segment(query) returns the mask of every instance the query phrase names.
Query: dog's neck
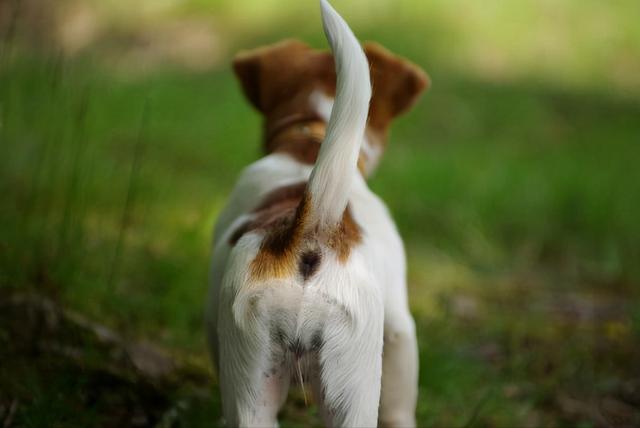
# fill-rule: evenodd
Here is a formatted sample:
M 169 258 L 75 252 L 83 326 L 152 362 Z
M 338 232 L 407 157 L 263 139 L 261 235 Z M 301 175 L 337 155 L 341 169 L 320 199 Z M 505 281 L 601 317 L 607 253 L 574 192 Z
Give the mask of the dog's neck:
M 310 112 L 296 112 L 279 118 L 266 121 L 264 133 L 264 146 L 267 153 L 285 153 L 291 156 L 298 161 L 305 164 L 313 165 L 315 162 L 319 153 L 320 145 L 324 138 L 326 131 L 326 123 L 324 119 L 317 114 Z
M 264 129 L 264 148 L 267 154 L 276 153 L 283 153 L 287 154 L 303 164 L 312 165 L 316 162 L 321 144 L 324 139 L 333 101 L 332 99 L 314 92 L 309 98 L 309 102 L 305 104 L 293 103 L 288 109 L 281 109 L 275 114 L 269 115 L 265 118 Z M 358 161 L 358 168 L 365 178 L 375 169 L 382 151 L 383 137 L 371 129 L 367 129 Z

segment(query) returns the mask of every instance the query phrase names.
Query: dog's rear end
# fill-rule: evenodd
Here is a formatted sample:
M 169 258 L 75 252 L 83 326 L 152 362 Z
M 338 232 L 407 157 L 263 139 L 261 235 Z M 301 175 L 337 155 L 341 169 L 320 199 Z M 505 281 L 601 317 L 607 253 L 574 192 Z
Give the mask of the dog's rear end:
M 384 206 L 368 189 L 358 170 L 371 96 L 368 61 L 359 43 L 347 25 L 325 0 L 321 0 L 323 24 L 334 55 L 337 78 L 336 97 L 323 141 L 312 169 L 276 155 L 268 156 L 246 171 L 217 227 L 207 323 L 212 352 L 218 371 L 224 414 L 231 426 L 277 426 L 277 413 L 286 396 L 291 381 L 305 379 L 312 390 L 327 424 L 333 426 L 377 426 L 382 376 L 383 331 L 387 314 L 394 312 L 389 320 L 398 320 L 409 337 L 403 360 L 392 364 L 407 364 L 403 382 L 409 384 L 404 396 L 405 408 L 404 423 L 412 423 L 416 394 L 415 380 L 417 367 L 413 323 L 407 309 L 402 244 Z M 260 193 L 258 202 L 253 205 L 245 199 L 251 191 Z M 384 301 L 391 292 L 392 296 L 391 312 Z

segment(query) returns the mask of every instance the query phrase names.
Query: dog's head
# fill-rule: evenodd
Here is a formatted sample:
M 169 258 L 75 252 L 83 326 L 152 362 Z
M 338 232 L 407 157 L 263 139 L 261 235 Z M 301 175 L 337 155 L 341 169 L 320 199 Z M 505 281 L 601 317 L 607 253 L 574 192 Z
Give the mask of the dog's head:
M 311 122 L 323 118 L 314 99 L 318 100 L 317 94 L 324 95 L 323 99 L 331 99 L 335 96 L 336 78 L 333 57 L 329 51 L 316 50 L 297 40 L 286 40 L 275 44 L 240 53 L 234 58 L 233 67 L 245 94 L 254 107 L 262 113 L 265 119 L 265 137 L 267 151 L 271 150 L 269 145 L 270 131 L 280 123 L 286 123 L 288 118 L 297 118 L 301 121 Z M 429 79 L 426 73 L 416 65 L 395 55 L 376 43 L 365 43 L 364 50 L 370 64 L 373 89 L 366 136 L 369 147 L 363 148 L 362 159 L 367 173 L 373 170 L 386 144 L 389 126 L 394 118 L 410 109 L 429 84 Z M 311 164 L 315 160 L 312 154 L 306 158 Z

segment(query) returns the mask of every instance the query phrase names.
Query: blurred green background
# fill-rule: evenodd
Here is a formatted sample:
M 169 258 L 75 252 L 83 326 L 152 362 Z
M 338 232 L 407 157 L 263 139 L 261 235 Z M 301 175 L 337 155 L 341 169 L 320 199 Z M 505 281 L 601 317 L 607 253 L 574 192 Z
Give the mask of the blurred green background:
M 334 4 L 362 40 L 373 40 L 421 65 L 430 75 L 434 85 L 413 111 L 396 122 L 387 153 L 370 186 L 389 204 L 408 249 L 411 305 L 417 321 L 421 355 L 419 425 L 441 427 L 640 426 L 640 20 L 638 0 L 531 0 L 474 2 L 458 0 L 334 0 Z M 219 398 L 205 348 L 202 324 L 212 226 L 240 170 L 260 155 L 260 118 L 243 98 L 228 66 L 235 51 L 294 37 L 325 48 L 316 0 L 5 0 L 0 2 L 0 416 L 5 427 L 215 426 L 220 424 Z M 297 390 L 282 413 L 282 426 L 314 426 L 320 424 L 314 405 L 306 406 Z

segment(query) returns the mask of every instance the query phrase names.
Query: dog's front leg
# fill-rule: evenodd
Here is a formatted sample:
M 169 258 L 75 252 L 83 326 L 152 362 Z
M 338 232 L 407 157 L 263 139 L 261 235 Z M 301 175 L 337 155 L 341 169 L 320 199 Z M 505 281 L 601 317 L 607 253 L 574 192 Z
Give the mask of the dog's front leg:
M 285 363 L 284 355 L 275 347 L 267 329 L 255 324 L 250 332 L 240 328 L 234 322 L 230 306 L 220 308 L 219 326 L 218 330 L 220 347 L 219 378 L 224 416 L 229 427 L 278 427 L 277 414 L 286 397 L 290 379 L 290 372 Z

